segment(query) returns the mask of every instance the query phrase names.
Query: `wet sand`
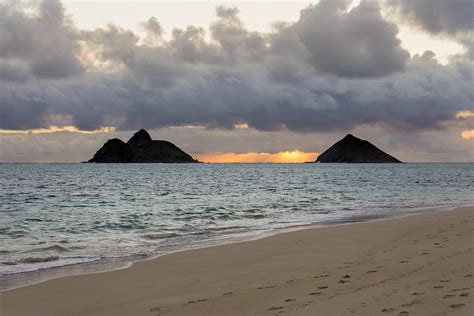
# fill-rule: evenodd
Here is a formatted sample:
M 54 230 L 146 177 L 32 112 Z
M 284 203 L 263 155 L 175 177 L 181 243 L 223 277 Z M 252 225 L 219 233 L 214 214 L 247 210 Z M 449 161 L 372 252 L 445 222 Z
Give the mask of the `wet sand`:
M 170 254 L 151 260 L 136 263 L 123 270 L 61 278 L 0 293 L 0 315 L 264 315 L 474 315 L 474 206 L 453 211 L 432 213 L 393 219 L 309 229 L 294 231 L 256 240 Z

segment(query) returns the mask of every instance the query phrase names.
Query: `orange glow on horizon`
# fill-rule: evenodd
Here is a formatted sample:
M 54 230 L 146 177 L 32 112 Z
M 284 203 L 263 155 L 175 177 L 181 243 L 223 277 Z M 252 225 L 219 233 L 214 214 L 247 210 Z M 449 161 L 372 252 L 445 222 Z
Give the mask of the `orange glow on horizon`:
M 462 119 L 472 117 L 474 117 L 474 112 L 470 111 L 459 111 L 461 112 L 457 112 L 455 116 L 458 119 Z
M 233 152 L 220 153 L 195 154 L 194 157 L 203 162 L 216 163 L 296 163 L 311 162 L 316 160 L 316 158 L 319 154 L 315 152 L 305 152 L 298 150 L 293 150 L 291 151 L 285 151 L 274 153 L 259 153 L 255 152 L 245 153 L 231 153 Z
M 474 129 L 472 130 L 467 130 L 462 132 L 461 135 L 462 138 L 467 139 L 474 138 Z
M 51 126 L 46 128 L 27 130 L 10 130 L 0 129 L 0 134 L 29 134 L 27 133 L 36 134 L 52 133 L 59 132 L 73 132 L 86 134 L 103 133 L 108 133 L 117 130 L 113 127 L 102 127 L 96 130 L 81 130 L 73 126 Z

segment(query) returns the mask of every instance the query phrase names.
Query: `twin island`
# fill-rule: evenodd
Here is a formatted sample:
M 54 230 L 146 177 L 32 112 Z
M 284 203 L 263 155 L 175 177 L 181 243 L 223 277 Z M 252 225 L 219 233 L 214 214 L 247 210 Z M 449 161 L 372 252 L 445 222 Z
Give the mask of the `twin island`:
M 152 140 L 147 130 L 141 129 L 132 136 L 126 143 L 117 138 L 108 140 L 95 154 L 88 162 L 91 163 L 199 163 L 199 161 L 188 154 L 172 143 L 164 140 Z M 400 163 L 402 162 L 381 150 L 369 142 L 348 134 L 325 151 L 319 156 L 315 162 L 322 163 Z

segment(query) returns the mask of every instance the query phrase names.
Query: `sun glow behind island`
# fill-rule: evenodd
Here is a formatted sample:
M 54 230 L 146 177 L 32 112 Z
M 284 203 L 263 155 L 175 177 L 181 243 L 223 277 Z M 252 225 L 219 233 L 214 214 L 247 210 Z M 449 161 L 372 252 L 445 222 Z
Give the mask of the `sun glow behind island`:
M 284 151 L 273 153 L 267 153 L 263 152 L 261 153 L 256 152 L 242 153 L 234 153 L 230 152 L 222 153 L 215 153 L 195 154 L 194 157 L 203 162 L 212 163 L 299 163 L 315 161 L 319 154 L 316 152 L 304 152 L 296 149 L 289 151 Z

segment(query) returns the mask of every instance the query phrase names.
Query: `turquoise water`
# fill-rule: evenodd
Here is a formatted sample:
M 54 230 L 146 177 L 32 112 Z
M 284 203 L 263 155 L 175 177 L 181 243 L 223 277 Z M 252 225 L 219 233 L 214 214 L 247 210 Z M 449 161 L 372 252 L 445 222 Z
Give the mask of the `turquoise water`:
M 455 206 L 473 204 L 474 164 L 182 164 L 0 164 L 0 281 L 5 280 L 9 275 L 79 263 L 97 263 L 124 258 L 131 261 L 199 245 L 213 244 L 239 238 L 246 238 L 276 229 L 299 225 L 340 222 L 400 215 L 422 208 Z

